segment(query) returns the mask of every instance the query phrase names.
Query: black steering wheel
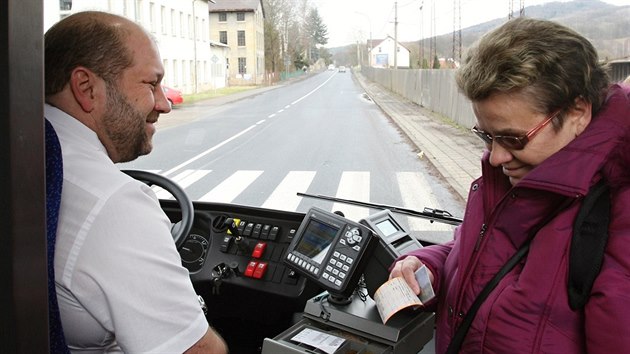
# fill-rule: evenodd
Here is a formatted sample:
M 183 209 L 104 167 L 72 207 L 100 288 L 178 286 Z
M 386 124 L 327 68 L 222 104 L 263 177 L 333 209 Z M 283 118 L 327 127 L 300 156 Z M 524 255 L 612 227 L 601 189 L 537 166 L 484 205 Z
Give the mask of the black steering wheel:
M 156 185 L 164 189 L 170 193 L 179 204 L 182 216 L 182 220 L 174 224 L 171 229 L 172 236 L 178 249 L 181 247 L 186 237 L 190 232 L 192 228 L 194 216 L 194 208 L 192 202 L 183 189 L 177 184 L 168 178 L 158 174 L 146 171 L 138 170 L 121 170 L 125 173 L 133 178 L 143 182 L 150 186 Z

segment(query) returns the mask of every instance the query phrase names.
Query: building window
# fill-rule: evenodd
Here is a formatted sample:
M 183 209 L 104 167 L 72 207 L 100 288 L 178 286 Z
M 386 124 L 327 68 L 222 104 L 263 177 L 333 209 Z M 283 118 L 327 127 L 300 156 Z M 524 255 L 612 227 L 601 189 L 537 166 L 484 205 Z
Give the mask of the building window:
M 239 74 L 246 74 L 246 58 L 242 57 L 239 57 L 238 60 L 238 70 Z
M 171 25 L 171 32 L 172 36 L 176 36 L 177 35 L 176 16 L 176 11 L 173 9 L 171 9 L 171 19 L 170 17 Z
M 179 86 L 179 73 L 178 68 L 179 70 L 179 64 L 177 60 L 173 60 L 173 71 L 172 69 L 173 78 L 172 82 L 173 86 Z
M 129 17 L 129 9 L 128 2 L 129 1 L 125 0 L 123 2 L 123 13 L 125 17 Z
M 141 23 L 143 19 L 142 15 L 143 13 L 143 0 L 136 0 L 136 9 L 135 18 L 136 22 Z
M 60 10 L 65 11 L 70 11 L 72 8 L 72 0 L 60 0 Z
M 208 33 L 208 26 L 206 26 L 205 18 L 204 20 L 203 18 L 201 22 L 202 38 L 204 42 L 207 41 Z
M 246 45 L 245 38 L 245 31 L 239 30 L 238 33 L 238 46 L 244 46 Z
M 149 5 L 149 20 L 151 31 L 155 33 L 156 32 L 155 13 L 155 5 L 152 1 Z
M 222 43 L 227 45 L 228 43 L 227 35 L 227 31 L 220 31 L 219 34 L 219 41 Z
M 169 63 L 167 59 L 163 59 L 163 64 L 164 70 L 168 73 L 170 73 L 170 68 L 169 70 L 168 65 Z M 162 83 L 162 84 L 166 85 L 170 83 L 168 75 L 166 75 L 163 80 Z
M 194 23 L 192 17 L 192 15 L 188 15 L 188 35 L 189 39 L 193 39 Z
M 161 6 L 160 13 L 161 28 L 162 34 L 167 34 L 167 25 L 166 8 L 165 6 Z
M 245 21 L 245 13 L 243 12 L 237 12 L 237 21 Z
M 180 35 L 183 39 L 185 36 L 185 25 L 184 16 L 183 12 L 180 11 L 179 21 Z
M 227 13 L 219 13 L 219 22 L 226 22 L 227 20 Z

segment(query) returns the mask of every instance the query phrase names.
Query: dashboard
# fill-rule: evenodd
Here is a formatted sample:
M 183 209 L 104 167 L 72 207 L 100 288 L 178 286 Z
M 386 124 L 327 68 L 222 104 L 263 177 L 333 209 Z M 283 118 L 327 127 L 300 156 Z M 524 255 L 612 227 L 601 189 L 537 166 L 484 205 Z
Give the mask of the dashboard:
M 197 293 L 203 297 L 208 307 L 207 319 L 225 339 L 232 353 L 254 353 L 259 351 L 265 337 L 273 337 L 299 320 L 306 301 L 324 290 L 284 265 L 283 260 L 287 249 L 305 216 L 299 213 L 221 203 L 193 202 L 194 216 L 192 229 L 178 247 L 182 260 L 182 265 L 189 270 L 191 279 Z M 172 200 L 160 200 L 161 207 L 174 223 L 181 219 L 179 204 Z

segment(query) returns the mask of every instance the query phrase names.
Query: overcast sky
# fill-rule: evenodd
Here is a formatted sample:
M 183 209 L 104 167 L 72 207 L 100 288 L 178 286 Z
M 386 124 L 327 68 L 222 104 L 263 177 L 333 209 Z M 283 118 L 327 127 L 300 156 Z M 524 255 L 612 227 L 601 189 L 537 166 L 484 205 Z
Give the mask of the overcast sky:
M 394 37 L 395 1 L 398 9 L 398 37 L 400 41 L 411 41 L 451 32 L 453 31 L 453 1 L 447 0 L 310 0 L 314 5 L 318 7 L 320 15 L 328 28 L 329 40 L 327 47 L 335 47 L 367 40 L 370 36 L 370 30 L 374 39 L 382 39 L 389 35 Z M 461 26 L 464 28 L 498 18 L 507 18 L 510 0 L 460 0 L 461 6 Z M 550 0 L 524 0 L 525 7 L 551 2 Z M 630 0 L 601 0 L 614 5 L 630 5 Z M 432 9 L 435 5 L 435 25 L 433 31 L 431 25 Z M 515 12 L 519 10 L 520 0 L 512 0 Z

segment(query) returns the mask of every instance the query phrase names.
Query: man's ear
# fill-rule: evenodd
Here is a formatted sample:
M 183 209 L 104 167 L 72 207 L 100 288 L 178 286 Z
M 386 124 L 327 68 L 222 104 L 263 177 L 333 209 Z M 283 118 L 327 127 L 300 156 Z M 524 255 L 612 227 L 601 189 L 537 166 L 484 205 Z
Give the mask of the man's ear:
M 89 113 L 94 111 L 96 99 L 95 94 L 97 82 L 97 76 L 90 70 L 84 67 L 79 66 L 72 71 L 69 82 L 72 93 L 76 101 L 80 105 L 84 112 Z
M 576 136 L 580 135 L 584 131 L 591 121 L 592 117 L 592 103 L 579 96 L 575 100 L 573 105 L 569 111 L 572 120 L 575 127 L 575 132 Z

